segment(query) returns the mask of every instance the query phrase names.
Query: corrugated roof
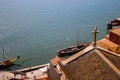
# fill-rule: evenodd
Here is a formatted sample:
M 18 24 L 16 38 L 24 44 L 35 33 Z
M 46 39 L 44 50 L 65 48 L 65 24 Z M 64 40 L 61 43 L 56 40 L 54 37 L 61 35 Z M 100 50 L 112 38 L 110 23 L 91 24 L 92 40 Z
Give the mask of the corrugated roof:
M 105 49 L 111 50 L 111 51 L 115 52 L 117 47 L 118 47 L 118 45 L 107 39 L 102 39 L 98 41 L 97 40 L 97 45 Z
M 115 43 L 107 39 L 102 39 L 98 41 L 97 40 L 97 45 L 105 49 L 109 50 L 118 54 L 120 54 L 120 45 L 115 44 Z
M 115 33 L 115 34 L 120 36 L 120 28 L 115 28 L 111 30 L 110 31 L 110 32 Z

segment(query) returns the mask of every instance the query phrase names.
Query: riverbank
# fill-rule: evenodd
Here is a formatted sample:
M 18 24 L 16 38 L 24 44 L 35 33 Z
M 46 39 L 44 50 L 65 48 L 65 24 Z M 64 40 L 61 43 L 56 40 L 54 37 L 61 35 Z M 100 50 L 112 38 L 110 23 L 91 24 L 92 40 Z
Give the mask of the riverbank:
M 48 80 L 47 71 L 48 66 L 49 68 L 49 63 L 45 64 L 36 66 L 23 69 L 14 71 L 0 71 L 0 79 L 5 80 L 10 80 L 15 79 L 22 80 L 26 79 L 24 80 L 35 80 L 33 79 L 40 80 Z

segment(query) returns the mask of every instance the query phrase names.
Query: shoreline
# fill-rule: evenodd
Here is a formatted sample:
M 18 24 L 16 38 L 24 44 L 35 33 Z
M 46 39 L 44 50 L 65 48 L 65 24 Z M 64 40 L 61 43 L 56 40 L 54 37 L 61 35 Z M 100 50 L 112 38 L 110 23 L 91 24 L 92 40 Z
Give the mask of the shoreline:
M 0 71 L 0 79 L 5 80 L 10 80 L 12 78 L 22 79 L 26 79 L 27 77 L 28 80 L 31 79 L 35 79 L 33 78 L 39 79 L 44 78 L 48 78 L 47 73 L 47 67 L 49 67 L 49 63 L 45 63 L 47 64 L 44 64 L 36 66 L 25 68 L 19 70 L 11 71 Z

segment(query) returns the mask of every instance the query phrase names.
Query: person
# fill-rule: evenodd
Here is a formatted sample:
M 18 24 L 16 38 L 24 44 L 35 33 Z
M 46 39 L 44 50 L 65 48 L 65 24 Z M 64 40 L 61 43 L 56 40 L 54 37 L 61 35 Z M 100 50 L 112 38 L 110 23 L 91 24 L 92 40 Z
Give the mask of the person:
M 34 76 L 34 80 L 36 80 L 36 76 Z

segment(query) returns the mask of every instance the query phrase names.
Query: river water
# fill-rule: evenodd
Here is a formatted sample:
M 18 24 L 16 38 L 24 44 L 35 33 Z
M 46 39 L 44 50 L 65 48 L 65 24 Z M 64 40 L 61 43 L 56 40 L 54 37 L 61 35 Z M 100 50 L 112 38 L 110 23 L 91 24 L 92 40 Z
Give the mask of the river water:
M 62 48 L 64 48 L 68 46 L 75 45 L 77 40 L 77 33 L 79 30 L 79 41 L 84 42 L 89 42 L 93 40 L 93 36 L 90 32 L 94 29 L 95 25 L 101 33 L 97 36 L 99 40 L 100 39 L 103 38 L 106 33 L 106 26 L 107 28 L 106 22 L 112 20 L 117 17 L 120 17 L 120 9 L 119 11 L 120 5 L 120 0 L 0 0 L 0 52 L 2 55 L 2 47 L 4 46 L 6 50 L 6 54 L 12 57 L 20 56 L 22 58 L 16 62 L 17 66 L 12 67 L 12 69 L 18 69 L 41 64 L 48 63 L 50 59 L 54 57 L 56 55 L 56 51 Z

